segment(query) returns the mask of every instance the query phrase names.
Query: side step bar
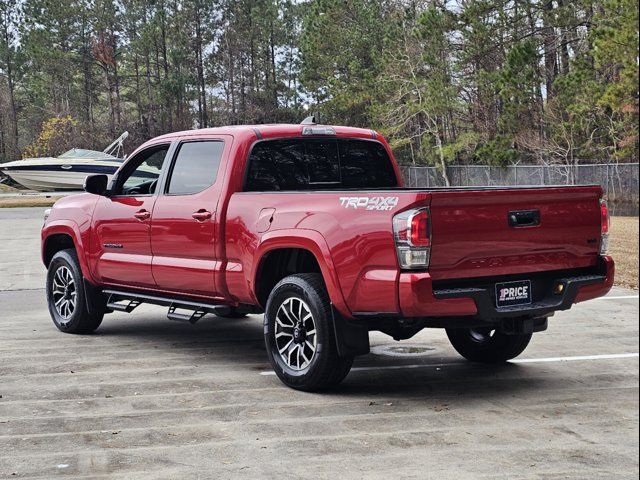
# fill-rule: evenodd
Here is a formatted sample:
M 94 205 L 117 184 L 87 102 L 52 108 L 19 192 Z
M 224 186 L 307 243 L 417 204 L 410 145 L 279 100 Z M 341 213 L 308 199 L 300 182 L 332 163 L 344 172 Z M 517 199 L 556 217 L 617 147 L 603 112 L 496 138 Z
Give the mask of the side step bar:
M 204 303 L 198 302 L 191 300 L 185 300 L 127 291 L 109 289 L 105 289 L 103 292 L 108 298 L 106 307 L 110 309 L 129 313 L 142 303 L 146 303 L 170 307 L 166 318 L 176 321 L 187 322 L 193 324 L 209 313 L 228 314 L 230 310 L 230 306 Z M 190 313 L 181 313 L 176 310 L 185 310 Z

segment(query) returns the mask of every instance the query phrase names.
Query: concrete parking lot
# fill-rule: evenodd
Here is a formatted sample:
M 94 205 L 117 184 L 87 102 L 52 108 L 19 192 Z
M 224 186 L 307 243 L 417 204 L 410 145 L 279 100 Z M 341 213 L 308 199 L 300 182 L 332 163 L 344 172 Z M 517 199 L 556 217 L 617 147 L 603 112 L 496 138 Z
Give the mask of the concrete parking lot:
M 43 209 L 0 209 L 0 478 L 104 477 L 115 478 L 273 478 L 398 479 L 557 478 L 638 478 L 638 291 L 615 288 L 607 298 L 582 304 L 551 319 L 548 331 L 537 335 L 519 361 L 498 367 L 477 366 L 463 361 L 449 345 L 442 330 L 427 330 L 400 344 L 381 334 L 372 334 L 373 353 L 358 359 L 342 387 L 328 394 L 308 394 L 286 389 L 270 371 L 262 341 L 261 316 L 240 320 L 221 320 L 209 315 L 195 326 L 170 322 L 161 307 L 142 306 L 133 314 L 108 314 L 96 335 L 78 336 L 60 334 L 50 321 L 44 298 L 44 271 L 39 259 L 39 233 Z

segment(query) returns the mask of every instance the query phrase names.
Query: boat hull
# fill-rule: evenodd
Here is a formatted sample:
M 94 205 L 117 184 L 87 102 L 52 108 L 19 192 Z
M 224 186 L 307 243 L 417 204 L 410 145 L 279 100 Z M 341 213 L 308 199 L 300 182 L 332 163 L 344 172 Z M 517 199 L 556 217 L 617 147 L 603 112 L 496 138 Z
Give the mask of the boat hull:
M 75 190 L 82 190 L 87 176 L 96 173 L 105 173 L 111 180 L 111 176 L 115 173 L 116 167 L 110 169 L 110 173 L 103 171 L 90 172 L 84 171 L 79 171 L 23 169 L 1 169 L 4 173 L 18 183 L 29 189 L 40 191 Z
M 117 162 L 103 162 L 97 161 L 90 164 L 71 161 L 60 164 L 36 164 L 26 161 L 16 161 L 8 164 L 0 165 L 0 171 L 25 187 L 31 189 L 39 191 L 74 190 L 82 190 L 87 176 L 93 174 L 106 174 L 110 179 L 121 164 Z

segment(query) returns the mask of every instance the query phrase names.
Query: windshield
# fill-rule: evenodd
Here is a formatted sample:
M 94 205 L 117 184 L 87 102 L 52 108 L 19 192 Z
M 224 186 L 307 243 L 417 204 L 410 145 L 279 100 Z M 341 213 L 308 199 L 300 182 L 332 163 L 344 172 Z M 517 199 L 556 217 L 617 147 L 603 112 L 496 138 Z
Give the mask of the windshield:
M 58 158 L 78 158 L 95 159 L 99 159 L 120 160 L 115 157 L 109 154 L 102 152 L 92 150 L 80 149 L 76 149 L 74 148 L 60 155 Z

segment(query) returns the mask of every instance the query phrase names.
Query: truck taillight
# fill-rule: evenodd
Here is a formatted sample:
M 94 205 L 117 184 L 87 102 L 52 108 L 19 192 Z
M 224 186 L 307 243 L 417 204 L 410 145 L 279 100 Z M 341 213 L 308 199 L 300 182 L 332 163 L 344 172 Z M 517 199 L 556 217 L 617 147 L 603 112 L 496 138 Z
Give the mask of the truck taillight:
M 604 199 L 600 199 L 601 225 L 601 231 L 600 254 L 605 255 L 608 250 L 609 240 L 610 220 L 608 208 L 607 203 Z
M 422 208 L 405 211 L 398 214 L 393 218 L 393 230 L 399 264 L 402 269 L 424 269 L 429 267 L 431 240 L 431 228 L 429 210 L 428 208 Z

